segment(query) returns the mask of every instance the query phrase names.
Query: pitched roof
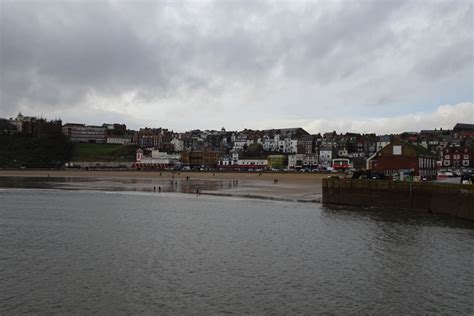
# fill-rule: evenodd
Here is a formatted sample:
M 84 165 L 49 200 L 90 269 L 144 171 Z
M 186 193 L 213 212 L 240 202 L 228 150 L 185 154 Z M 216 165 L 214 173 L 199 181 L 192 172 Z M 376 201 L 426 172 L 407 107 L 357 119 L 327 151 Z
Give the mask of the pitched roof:
M 286 136 L 292 136 L 309 135 L 309 133 L 307 131 L 300 127 L 295 127 L 297 128 L 286 128 L 261 130 L 266 134 L 274 134 L 274 135 L 278 134 Z
M 474 130 L 474 124 L 458 123 L 454 126 L 453 130 Z
M 427 156 L 435 156 L 436 158 L 436 155 L 424 147 L 410 143 L 406 142 L 401 143 L 401 144 L 415 151 L 417 154 Z
M 314 140 L 314 136 L 312 135 L 305 135 L 301 136 L 299 140 L 302 141 L 312 141 Z

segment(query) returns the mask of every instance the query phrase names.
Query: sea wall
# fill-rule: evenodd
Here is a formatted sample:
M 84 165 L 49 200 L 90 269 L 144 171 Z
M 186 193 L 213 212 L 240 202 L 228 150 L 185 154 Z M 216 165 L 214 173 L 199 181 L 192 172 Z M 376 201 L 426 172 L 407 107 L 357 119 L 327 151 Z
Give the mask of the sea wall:
M 322 200 L 324 204 L 331 204 L 380 207 L 390 209 L 406 209 L 453 215 L 465 219 L 474 220 L 474 185 L 421 182 L 384 181 L 376 180 L 360 180 L 331 178 L 327 178 L 323 180 L 323 195 Z
M 71 163 L 70 167 L 91 168 L 125 168 L 129 169 L 133 166 L 133 162 L 121 162 L 117 161 L 101 162 L 75 161 Z

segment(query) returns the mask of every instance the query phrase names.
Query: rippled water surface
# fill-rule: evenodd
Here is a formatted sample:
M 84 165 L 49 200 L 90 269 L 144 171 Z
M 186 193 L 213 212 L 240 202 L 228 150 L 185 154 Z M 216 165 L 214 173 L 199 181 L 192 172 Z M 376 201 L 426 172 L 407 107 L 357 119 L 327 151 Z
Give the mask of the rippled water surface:
M 424 314 L 431 313 L 474 314 L 474 223 L 447 217 L 440 217 L 427 214 L 340 208 L 336 209 L 323 208 L 318 204 L 304 204 L 172 194 L 12 189 L 0 189 L 0 314 L 35 313 L 177 313 L 181 314 L 250 313 L 288 314 L 326 312 L 340 314 Z

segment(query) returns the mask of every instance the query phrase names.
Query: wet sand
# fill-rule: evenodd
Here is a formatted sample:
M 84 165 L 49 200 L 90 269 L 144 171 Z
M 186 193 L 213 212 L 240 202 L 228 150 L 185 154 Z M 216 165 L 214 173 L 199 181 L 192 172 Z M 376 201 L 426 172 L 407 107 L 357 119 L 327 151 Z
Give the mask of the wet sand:
M 0 170 L 0 186 L 7 187 L 36 187 L 40 182 L 40 187 L 66 189 L 84 189 L 122 191 L 135 191 L 162 192 L 196 193 L 199 188 L 200 194 L 269 199 L 306 202 L 319 202 L 321 198 L 322 180 L 330 174 L 308 173 L 260 173 L 202 172 L 173 172 L 165 171 L 161 172 L 139 171 L 94 171 L 72 170 L 53 171 L 19 170 Z

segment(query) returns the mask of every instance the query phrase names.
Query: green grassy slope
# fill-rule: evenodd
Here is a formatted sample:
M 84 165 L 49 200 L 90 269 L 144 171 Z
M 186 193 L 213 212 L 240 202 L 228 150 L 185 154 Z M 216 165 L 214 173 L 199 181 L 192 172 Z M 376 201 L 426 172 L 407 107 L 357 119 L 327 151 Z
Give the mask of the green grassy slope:
M 74 144 L 72 150 L 71 161 L 88 161 L 92 162 L 109 161 L 128 161 L 130 162 L 135 160 L 136 151 L 138 147 L 135 145 L 128 145 L 106 144 Z

